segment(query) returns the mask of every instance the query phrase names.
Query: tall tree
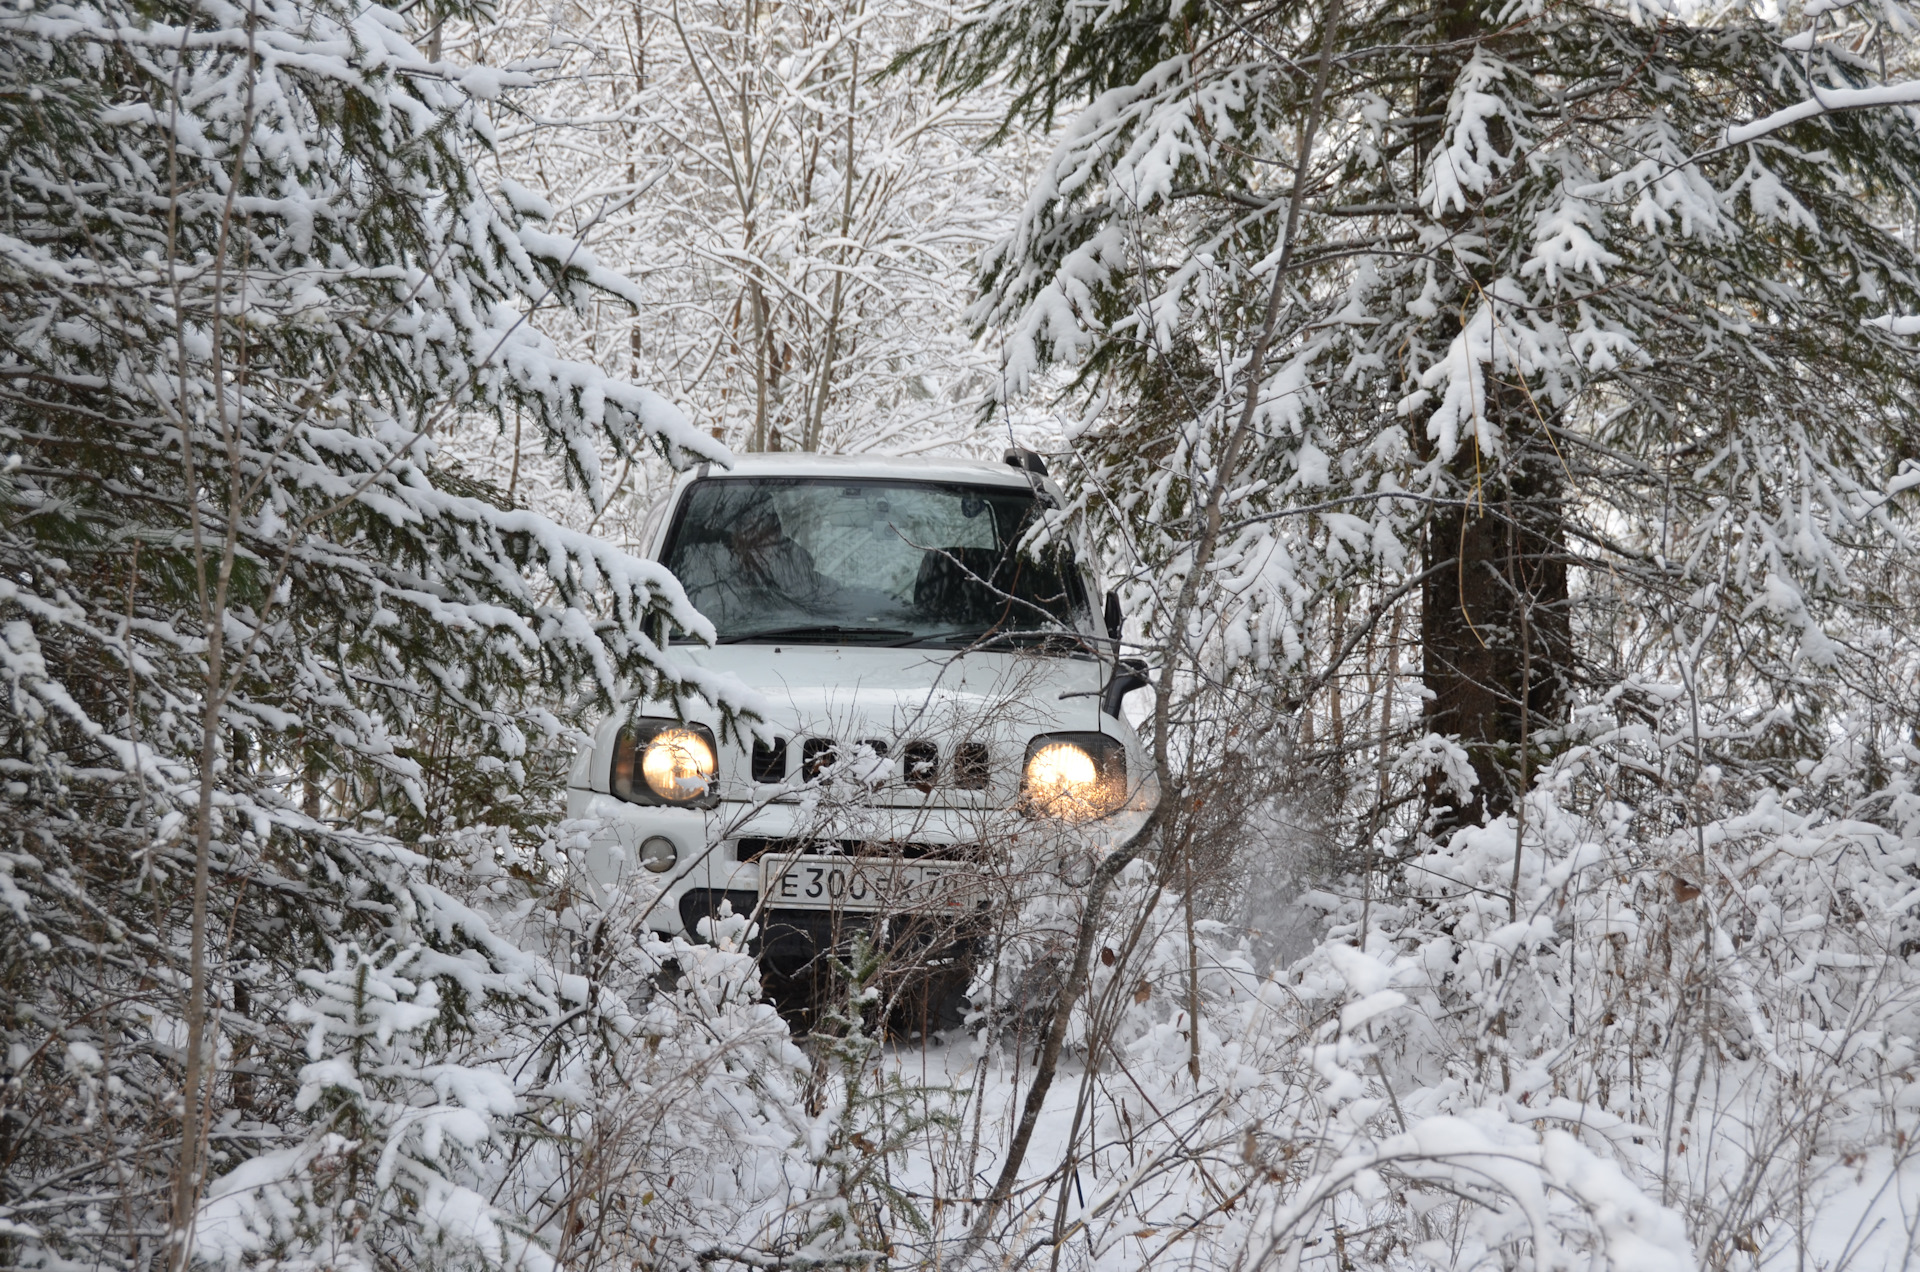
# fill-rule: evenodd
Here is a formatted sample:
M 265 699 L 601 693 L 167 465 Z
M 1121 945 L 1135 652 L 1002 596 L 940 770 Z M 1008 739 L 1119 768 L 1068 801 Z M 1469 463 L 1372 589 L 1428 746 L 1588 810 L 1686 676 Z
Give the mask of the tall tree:
M 1358 0 L 1234 4 L 981 4 L 921 55 L 955 89 L 1012 74 L 1018 119 L 1073 110 L 1016 231 L 986 256 L 979 322 L 1008 334 L 1007 391 L 1071 385 L 1086 403 L 1078 435 L 1087 503 L 1141 545 L 1141 588 L 1185 666 L 1250 669 L 1285 702 L 1339 700 L 1340 680 L 1403 598 L 1420 597 L 1424 730 L 1464 747 L 1464 766 L 1436 742 L 1411 757 L 1442 827 L 1506 811 L 1547 748 L 1566 741 L 1570 703 L 1641 675 L 1760 684 L 1803 734 L 1742 747 L 1754 762 L 1822 746 L 1809 717 L 1873 681 L 1872 659 L 1852 645 L 1873 598 L 1854 583 L 1863 550 L 1907 540 L 1920 356 L 1898 317 L 1920 311 L 1920 279 L 1907 220 L 1920 182 L 1920 128 L 1902 90 L 1868 93 L 1885 74 L 1861 28 L 1603 3 Z M 1166 631 L 1193 562 L 1206 565 L 1204 617 Z M 1650 651 L 1629 671 L 1612 661 L 1623 605 Z M 1793 110 L 1813 89 L 1849 90 L 1848 112 Z

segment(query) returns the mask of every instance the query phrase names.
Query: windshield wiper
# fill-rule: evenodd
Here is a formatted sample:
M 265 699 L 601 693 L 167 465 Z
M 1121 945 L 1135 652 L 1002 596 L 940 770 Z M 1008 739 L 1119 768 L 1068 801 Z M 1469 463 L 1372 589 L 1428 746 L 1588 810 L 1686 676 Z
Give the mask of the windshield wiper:
M 849 638 L 864 641 L 873 640 L 891 642 L 916 639 L 916 633 L 911 630 L 833 625 L 797 625 L 729 635 L 718 638 L 716 644 L 728 644 L 779 639 L 806 642 L 833 643 L 836 639 Z

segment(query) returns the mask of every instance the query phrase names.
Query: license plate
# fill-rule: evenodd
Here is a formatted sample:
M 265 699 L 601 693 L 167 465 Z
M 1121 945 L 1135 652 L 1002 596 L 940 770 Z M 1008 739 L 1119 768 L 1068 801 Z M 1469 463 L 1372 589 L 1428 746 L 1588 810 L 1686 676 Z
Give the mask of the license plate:
M 760 859 L 762 891 L 767 907 L 875 911 L 957 911 L 972 908 L 980 899 L 977 876 L 965 862 L 767 853 Z

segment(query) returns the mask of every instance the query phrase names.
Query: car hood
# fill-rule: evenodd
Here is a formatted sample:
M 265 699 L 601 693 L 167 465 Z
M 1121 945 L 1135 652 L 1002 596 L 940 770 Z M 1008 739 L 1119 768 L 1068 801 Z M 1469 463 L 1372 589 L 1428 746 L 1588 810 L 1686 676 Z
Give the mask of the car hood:
M 900 738 L 926 733 L 1097 730 L 1103 728 L 1099 697 L 1107 669 L 1094 659 L 995 651 L 956 652 L 940 650 L 811 645 L 726 645 L 674 649 L 675 657 L 714 673 L 735 677 L 765 700 L 769 724 L 785 735 Z

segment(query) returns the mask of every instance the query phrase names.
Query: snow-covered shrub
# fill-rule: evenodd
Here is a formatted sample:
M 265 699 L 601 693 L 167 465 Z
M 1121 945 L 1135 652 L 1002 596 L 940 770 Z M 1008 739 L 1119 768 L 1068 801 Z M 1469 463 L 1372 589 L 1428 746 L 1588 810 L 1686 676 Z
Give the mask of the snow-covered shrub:
M 1859 1185 L 1853 1166 L 1873 1157 L 1872 1189 L 1900 1177 L 1919 1128 L 1920 898 L 1915 889 L 1920 823 L 1903 789 L 1891 824 L 1850 819 L 1762 785 L 1699 792 L 1694 824 L 1669 825 L 1610 796 L 1625 776 L 1603 749 L 1578 749 L 1561 758 L 1528 800 L 1524 827 L 1509 817 L 1424 846 L 1389 866 L 1390 879 L 1365 913 L 1353 899 L 1335 905 L 1330 939 L 1355 944 L 1406 969 L 1394 983 L 1418 1008 L 1382 1022 L 1383 1083 L 1399 1085 L 1398 1102 L 1410 1117 L 1492 1104 L 1540 1125 L 1568 1127 L 1619 1164 L 1627 1179 L 1682 1210 L 1699 1253 L 1714 1266 L 1739 1266 L 1806 1241 L 1825 1199 Z
M 541 1272 L 554 1266 L 551 1257 L 483 1193 L 483 1153 L 501 1120 L 519 1110 L 513 1083 L 497 1070 L 440 1062 L 424 1036 L 441 1014 L 440 985 L 415 969 L 424 951 L 419 946 L 370 953 L 349 942 L 335 947 L 331 967 L 304 970 L 296 977 L 308 995 L 287 1008 L 288 1023 L 307 1026 L 306 1058 L 292 1109 L 308 1117 L 312 1128 L 302 1143 L 252 1158 L 213 1181 L 197 1219 L 193 1238 L 203 1260 L 231 1267 L 266 1260 L 284 1266 L 372 1267 L 389 1258 L 417 1267 L 504 1266 Z
M 1035 1143 L 1030 1178 L 1057 1181 L 1048 1205 L 1054 1242 L 1080 1267 L 1117 1259 L 1132 1267 L 1190 1258 L 1203 1266 L 1263 1266 L 1329 1256 L 1343 1267 L 1475 1267 L 1524 1263 L 1683 1270 L 1695 1266 L 1683 1216 L 1660 1202 L 1616 1151 L 1624 1121 L 1571 1100 L 1531 1108 L 1497 1079 L 1474 1083 L 1455 1070 L 1421 1073 L 1394 1044 L 1406 1036 L 1478 1037 L 1487 1020 L 1436 1002 L 1424 948 L 1405 955 L 1377 934 L 1366 953 L 1339 928 L 1306 959 L 1263 980 L 1215 922 L 1201 921 L 1191 941 L 1183 930 L 1181 897 L 1153 887 L 1152 871 L 1138 862 L 1120 880 L 1082 1017 L 1069 1032 L 1078 1054 L 1055 1134 Z
M 547 842 L 553 886 L 530 890 L 500 877 L 466 903 L 433 887 L 413 886 L 411 913 L 389 929 L 412 946 L 336 945 L 329 963 L 298 972 L 298 989 L 270 1028 L 301 1049 L 296 1094 L 276 1130 L 287 1145 L 254 1156 L 212 1181 L 193 1234 L 197 1256 L 210 1266 L 370 1267 L 392 1260 L 423 1267 L 630 1267 L 635 1261 L 691 1264 L 723 1258 L 861 1263 L 870 1258 L 873 1207 L 902 1201 L 887 1195 L 886 1170 L 920 1122 L 891 1115 L 921 1097 L 873 1074 L 873 1040 L 856 1026 L 837 1040 L 824 1078 L 760 995 L 754 961 L 735 949 L 659 939 L 643 926 L 657 888 L 585 888 L 566 866 L 566 832 Z M 455 955 L 417 938 L 455 927 L 466 947 Z

